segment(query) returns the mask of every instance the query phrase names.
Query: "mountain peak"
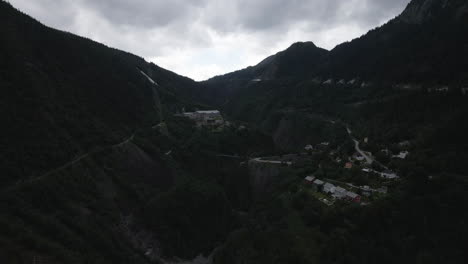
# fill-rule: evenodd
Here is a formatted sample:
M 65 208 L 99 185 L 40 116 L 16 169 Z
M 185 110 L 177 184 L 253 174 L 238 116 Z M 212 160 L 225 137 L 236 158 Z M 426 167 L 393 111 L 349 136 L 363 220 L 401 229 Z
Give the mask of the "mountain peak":
M 317 47 L 313 42 L 309 41 L 305 42 L 297 42 L 291 45 L 287 50 L 293 49 L 308 48 L 317 48 Z
M 462 15 L 468 12 L 468 4 L 466 0 L 412 0 L 404 11 L 399 18 L 403 22 L 411 24 L 421 24 L 438 17 L 442 14 L 449 14 L 453 18 L 458 18 Z

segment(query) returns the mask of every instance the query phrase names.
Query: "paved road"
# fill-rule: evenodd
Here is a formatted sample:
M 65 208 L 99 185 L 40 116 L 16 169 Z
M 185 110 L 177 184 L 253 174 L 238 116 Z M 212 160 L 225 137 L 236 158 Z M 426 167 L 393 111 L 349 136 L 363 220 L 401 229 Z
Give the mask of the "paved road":
M 264 160 L 261 158 L 257 158 L 250 160 L 252 161 L 260 163 L 275 164 L 279 165 L 283 164 L 287 164 L 288 166 L 292 165 L 292 162 L 275 161 L 271 160 Z
M 38 177 L 33 178 L 29 180 L 24 181 L 24 180 L 17 181 L 13 186 L 17 185 L 24 182 L 34 182 L 39 180 L 52 174 L 59 172 L 68 168 L 85 159 L 90 156 L 90 155 L 98 152 L 103 149 L 98 149 L 100 150 L 93 150 L 74 159 L 57 168 L 51 170 L 45 173 Z M 133 133 L 132 135 L 121 142 L 110 146 L 108 147 L 121 147 L 127 144 L 133 140 L 135 135 Z
M 347 127 L 347 131 L 352 140 L 354 141 L 355 145 L 355 150 L 361 155 L 365 158 L 367 164 L 371 164 L 375 161 L 372 157 L 368 156 L 365 152 L 360 149 L 360 145 L 359 141 L 355 139 L 352 135 L 352 132 L 349 127 Z

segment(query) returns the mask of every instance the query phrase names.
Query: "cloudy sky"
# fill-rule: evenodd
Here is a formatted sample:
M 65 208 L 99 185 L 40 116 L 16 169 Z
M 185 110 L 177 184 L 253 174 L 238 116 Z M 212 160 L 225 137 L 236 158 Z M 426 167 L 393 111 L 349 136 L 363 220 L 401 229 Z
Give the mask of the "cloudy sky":
M 410 0 L 8 0 L 11 4 L 49 26 L 71 32 L 138 55 L 163 67 L 197 80 L 201 80 L 256 64 L 266 57 L 286 48 L 296 41 L 312 41 L 320 47 L 331 49 L 338 44 L 360 36 L 369 30 L 384 23 L 399 14 L 406 6 Z

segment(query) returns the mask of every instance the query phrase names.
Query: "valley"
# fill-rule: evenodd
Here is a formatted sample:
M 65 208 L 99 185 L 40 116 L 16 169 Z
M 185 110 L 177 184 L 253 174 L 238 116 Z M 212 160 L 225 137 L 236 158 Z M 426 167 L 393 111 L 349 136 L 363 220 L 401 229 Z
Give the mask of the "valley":
M 299 42 L 251 67 L 198 82 L 164 69 L 139 57 L 72 34 L 47 27 L 5 2 L 0 0 L 0 89 L 0 118 L 4 127 L 0 132 L 0 263 L 44 263 L 226 264 L 319 263 L 464 263 L 468 231 L 466 227 L 468 178 L 465 163 L 468 158 L 468 97 L 464 94 L 468 83 L 468 5 L 462 0 L 412 0 L 402 14 L 359 38 L 342 44 L 331 50 L 322 49 L 311 42 Z

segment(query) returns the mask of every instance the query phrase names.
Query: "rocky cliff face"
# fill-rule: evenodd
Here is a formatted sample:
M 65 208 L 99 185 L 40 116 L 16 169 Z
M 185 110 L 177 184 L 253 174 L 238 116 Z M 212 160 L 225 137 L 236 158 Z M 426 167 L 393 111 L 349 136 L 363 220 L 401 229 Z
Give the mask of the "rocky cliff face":
M 249 172 L 250 178 L 250 182 L 252 190 L 252 195 L 255 201 L 262 198 L 265 194 L 272 190 L 274 183 L 281 172 L 281 166 L 277 165 L 268 164 L 255 162 L 256 161 L 250 161 L 248 165 Z

